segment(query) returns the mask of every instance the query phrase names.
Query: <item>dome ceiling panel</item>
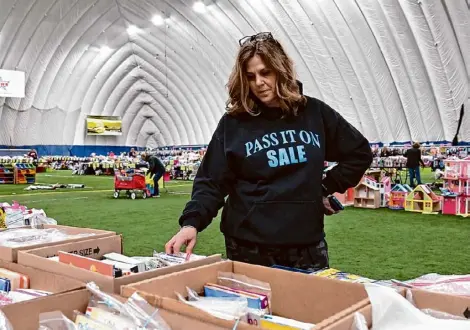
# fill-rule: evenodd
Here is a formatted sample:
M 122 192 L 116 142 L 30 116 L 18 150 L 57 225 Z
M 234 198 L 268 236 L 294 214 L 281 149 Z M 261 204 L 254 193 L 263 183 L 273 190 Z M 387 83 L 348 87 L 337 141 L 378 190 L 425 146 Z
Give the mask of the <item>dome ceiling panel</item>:
M 456 133 L 461 104 L 470 102 L 470 10 L 466 0 L 256 0 L 205 0 L 205 12 L 198 12 L 193 8 L 194 0 L 1 0 L 0 21 L 0 68 L 24 71 L 26 75 L 26 98 L 0 98 L 0 143 L 16 145 L 29 141 L 36 143 L 99 144 L 207 144 L 224 111 L 227 97 L 226 83 L 233 66 L 240 37 L 269 30 L 280 40 L 295 63 L 295 68 L 307 94 L 322 99 L 338 111 L 373 142 L 451 141 Z M 122 137 L 92 137 L 85 134 L 85 119 L 88 114 L 122 116 L 124 129 Z M 464 118 L 459 140 L 470 141 L 470 115 Z

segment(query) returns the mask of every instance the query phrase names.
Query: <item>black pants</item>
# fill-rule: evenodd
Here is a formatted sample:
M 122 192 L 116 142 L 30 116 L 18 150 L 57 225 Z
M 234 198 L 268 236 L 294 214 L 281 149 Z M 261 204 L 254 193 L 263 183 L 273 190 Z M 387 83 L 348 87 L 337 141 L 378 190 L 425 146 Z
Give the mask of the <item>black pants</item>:
M 162 176 L 163 176 L 164 172 L 162 171 L 156 171 L 158 172 L 154 173 L 154 192 L 153 196 L 158 196 L 160 193 L 159 189 L 159 185 L 158 183 Z
M 267 247 L 248 243 L 229 237 L 225 237 L 226 250 L 228 259 L 241 262 L 270 267 L 276 265 L 310 271 L 315 271 L 329 267 L 328 248 L 326 241 L 323 240 L 314 245 L 298 247 Z

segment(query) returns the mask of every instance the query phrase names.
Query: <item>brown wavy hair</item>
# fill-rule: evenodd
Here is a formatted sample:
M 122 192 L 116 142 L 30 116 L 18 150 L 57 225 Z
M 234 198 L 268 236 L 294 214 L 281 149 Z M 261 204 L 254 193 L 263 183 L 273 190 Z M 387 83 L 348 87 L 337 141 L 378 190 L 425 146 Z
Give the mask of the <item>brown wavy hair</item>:
M 300 107 L 306 104 L 306 98 L 300 91 L 296 76 L 292 59 L 288 56 L 281 44 L 273 38 L 266 38 L 268 39 L 250 41 L 242 45 L 238 53 L 235 64 L 229 78 L 227 85 L 229 97 L 226 103 L 226 110 L 228 114 L 233 115 L 241 114 L 246 112 L 254 116 L 258 115 L 256 102 L 256 98 L 250 91 L 249 82 L 246 73 L 247 62 L 256 55 L 259 55 L 265 65 L 276 73 L 276 87 L 275 91 L 279 99 L 281 109 L 285 115 L 292 115 L 296 116 Z

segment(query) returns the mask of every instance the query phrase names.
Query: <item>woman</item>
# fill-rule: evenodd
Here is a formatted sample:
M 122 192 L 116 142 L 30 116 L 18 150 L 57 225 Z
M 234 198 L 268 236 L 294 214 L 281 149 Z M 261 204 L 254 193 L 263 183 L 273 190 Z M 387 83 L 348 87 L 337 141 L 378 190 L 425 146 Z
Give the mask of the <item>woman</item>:
M 278 41 L 268 32 L 241 39 L 239 53 L 228 83 L 229 96 L 226 113 L 219 122 L 194 181 L 192 196 L 179 220 L 182 229 L 166 244 L 166 253 L 178 253 L 183 244 L 189 256 L 195 246 L 198 233 L 205 229 L 224 205 L 220 227 L 225 237 L 227 257 L 232 260 L 267 266 L 277 265 L 312 270 L 328 267 L 328 252 L 324 230 L 324 214 L 336 214 L 326 197 L 335 192 L 342 192 L 358 183 L 372 160 L 371 149 L 366 138 L 327 105 L 319 100 L 303 95 L 301 85 L 296 79 L 292 62 Z M 339 162 L 323 179 L 324 160 Z
M 410 178 L 410 186 L 415 187 L 414 179 L 416 178 L 417 184 L 420 185 L 422 184 L 421 180 L 420 171 L 420 163 L 424 167 L 425 165 L 421 157 L 420 143 L 415 142 L 412 148 L 407 150 L 404 155 L 407 159 L 406 167 L 407 166 Z

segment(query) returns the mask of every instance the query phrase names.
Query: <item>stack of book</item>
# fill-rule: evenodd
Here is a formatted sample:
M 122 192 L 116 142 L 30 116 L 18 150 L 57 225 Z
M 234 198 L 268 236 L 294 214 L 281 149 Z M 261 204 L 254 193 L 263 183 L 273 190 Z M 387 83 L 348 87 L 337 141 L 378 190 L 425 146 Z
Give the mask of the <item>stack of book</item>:
M 15 272 L 6 269 L 0 268 L 0 305 L 6 305 L 19 302 L 33 299 L 49 295 L 51 293 L 42 291 L 30 289 L 30 280 L 28 276 Z
M 177 255 L 166 255 L 168 254 L 154 252 L 153 257 L 130 257 L 117 253 L 111 253 L 105 254 L 101 260 L 81 256 L 77 254 L 59 251 L 58 256 L 48 258 L 58 262 L 65 263 L 76 267 L 85 269 L 116 278 L 133 274 L 145 272 L 151 270 L 180 264 L 185 262 L 186 258 L 185 254 Z M 190 261 L 206 257 L 195 255 L 191 255 Z
M 218 283 L 206 283 L 203 287 L 203 296 L 199 297 L 194 291 L 188 288 L 188 293 L 189 299 L 186 300 L 180 296 L 180 300 L 184 301 L 193 306 L 201 309 L 215 316 L 226 319 L 230 319 L 237 318 L 252 325 L 266 329 L 305 330 L 310 330 L 314 329 L 314 324 L 306 323 L 272 314 L 271 301 L 271 293 L 269 284 L 261 286 L 254 280 L 245 278 L 241 281 L 237 279 L 238 274 L 222 275 L 219 272 Z

